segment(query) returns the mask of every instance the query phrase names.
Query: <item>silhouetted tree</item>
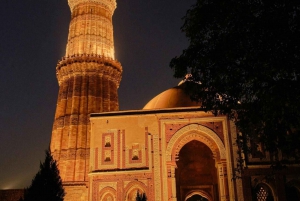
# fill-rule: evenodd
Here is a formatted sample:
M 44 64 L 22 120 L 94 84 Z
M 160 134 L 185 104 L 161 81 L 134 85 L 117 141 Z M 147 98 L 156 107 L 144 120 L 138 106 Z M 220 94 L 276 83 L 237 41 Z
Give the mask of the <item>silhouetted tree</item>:
M 147 201 L 147 198 L 145 193 L 139 193 L 139 191 L 137 191 L 136 201 Z
M 31 185 L 27 188 L 25 189 L 24 198 L 21 198 L 20 201 L 63 201 L 65 193 L 62 185 L 62 181 L 60 177 L 59 172 L 56 161 L 53 158 L 50 152 L 50 150 L 46 150 L 45 153 L 46 157 L 44 162 L 40 164 L 40 168 L 38 172 L 32 181 Z
M 216 115 L 226 115 L 235 122 L 242 139 L 238 141 L 246 155 L 249 151 L 248 142 L 251 141 L 253 147 L 261 145 L 262 149 L 270 152 L 272 159 L 277 165 L 279 150 L 285 155 L 299 160 L 300 146 L 300 103 L 300 10 L 300 0 L 295 0 L 197 0 L 196 4 L 189 10 L 184 18 L 185 22 L 181 29 L 186 35 L 189 40 L 189 45 L 180 56 L 172 59 L 169 66 L 174 70 L 174 76 L 180 78 L 190 73 L 192 77 L 188 83 L 188 92 L 193 100 L 202 102 L 203 110 L 212 112 Z

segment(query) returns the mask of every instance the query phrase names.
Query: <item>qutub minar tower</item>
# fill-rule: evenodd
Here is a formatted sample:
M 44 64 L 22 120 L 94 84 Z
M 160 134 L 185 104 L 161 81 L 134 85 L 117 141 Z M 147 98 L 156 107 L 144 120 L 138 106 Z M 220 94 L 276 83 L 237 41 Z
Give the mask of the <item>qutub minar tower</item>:
M 116 7 L 116 0 L 67 0 L 71 11 L 71 19 L 65 57 L 57 63 L 56 72 L 59 85 L 59 91 L 51 141 L 51 150 L 54 157 L 58 162 L 61 176 L 67 193 L 65 200 L 87 200 L 87 192 L 89 164 L 90 125 L 89 120 L 89 114 L 94 113 L 119 110 L 118 95 L 117 91 L 121 79 L 122 69 L 121 65 L 114 57 L 114 48 L 112 16 Z

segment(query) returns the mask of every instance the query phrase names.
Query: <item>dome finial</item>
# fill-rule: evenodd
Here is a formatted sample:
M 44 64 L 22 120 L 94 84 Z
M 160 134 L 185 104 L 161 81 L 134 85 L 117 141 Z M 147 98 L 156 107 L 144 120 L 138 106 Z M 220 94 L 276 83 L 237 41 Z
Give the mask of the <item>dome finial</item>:
M 184 79 L 179 82 L 178 86 L 179 86 L 187 81 L 193 81 L 193 77 L 192 74 L 188 73 L 190 74 L 186 74 Z

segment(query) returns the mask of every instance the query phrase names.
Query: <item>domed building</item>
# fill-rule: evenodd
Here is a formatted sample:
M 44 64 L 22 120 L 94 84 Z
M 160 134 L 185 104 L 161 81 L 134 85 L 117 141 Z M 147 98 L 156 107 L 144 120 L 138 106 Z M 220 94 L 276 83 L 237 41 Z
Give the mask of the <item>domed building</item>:
M 237 186 L 241 185 L 241 181 L 233 179 L 233 165 L 236 161 L 236 148 L 234 144 L 235 140 L 231 133 L 236 131 L 234 126 L 225 116 L 216 117 L 211 114 L 203 112 L 200 108 L 201 103 L 193 102 L 185 91 L 185 84 L 184 82 L 159 94 L 149 101 L 142 110 L 136 110 L 100 113 L 90 115 L 91 127 L 90 164 L 90 188 L 93 192 L 91 200 L 105 200 L 109 197 L 113 200 L 135 200 L 137 191 L 146 193 L 148 200 L 194 200 L 200 197 L 204 200 L 241 200 L 237 197 L 242 195 L 241 189 L 237 192 Z
M 245 168 L 241 178 L 237 179 L 235 169 L 240 157 L 236 143 L 237 130 L 233 122 L 229 121 L 226 116 L 215 116 L 200 109 L 201 103 L 193 102 L 185 91 L 186 82 L 182 82 L 177 86 L 169 89 L 157 95 L 146 104 L 142 110 L 136 110 L 100 113 L 91 114 L 90 119 L 91 123 L 90 166 L 89 180 L 90 196 L 89 200 L 135 200 L 137 192 L 145 193 L 148 199 L 152 201 L 194 201 L 198 200 L 209 201 L 225 201 L 280 200 L 297 200 L 299 196 L 299 179 L 295 178 L 299 167 L 290 167 L 289 171 L 274 174 L 272 180 L 267 180 L 266 175 L 270 175 L 268 162 L 269 158 L 267 153 L 259 149 L 253 149 L 250 155 L 244 159 Z M 286 193 L 282 193 L 282 189 L 286 189 Z

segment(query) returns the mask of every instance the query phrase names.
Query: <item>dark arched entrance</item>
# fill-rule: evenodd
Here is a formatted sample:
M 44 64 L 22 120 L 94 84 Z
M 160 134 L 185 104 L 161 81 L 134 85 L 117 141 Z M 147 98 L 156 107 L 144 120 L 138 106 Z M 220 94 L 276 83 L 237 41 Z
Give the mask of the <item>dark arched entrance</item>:
M 286 200 L 291 201 L 299 201 L 300 199 L 300 193 L 298 189 L 294 186 L 286 186 Z
M 185 201 L 186 197 L 192 192 L 199 191 L 203 192 L 211 198 L 211 200 L 218 200 L 218 187 L 217 170 L 215 166 L 215 160 L 213 159 L 213 155 L 210 149 L 204 143 L 194 140 L 189 142 L 183 146 L 179 153 L 178 159 L 180 159 L 176 162 L 177 166 L 175 171 L 177 200 L 180 201 Z

